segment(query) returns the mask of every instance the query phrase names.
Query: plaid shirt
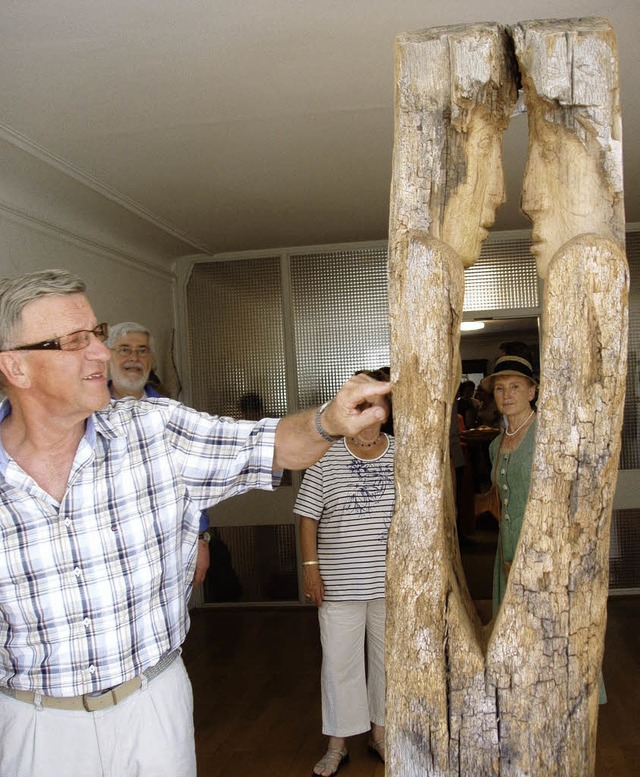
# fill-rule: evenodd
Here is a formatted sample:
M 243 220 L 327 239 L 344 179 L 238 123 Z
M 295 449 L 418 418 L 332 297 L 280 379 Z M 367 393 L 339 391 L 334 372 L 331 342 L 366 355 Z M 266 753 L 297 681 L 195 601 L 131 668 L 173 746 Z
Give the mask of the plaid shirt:
M 0 448 L 0 685 L 57 696 L 68 696 L 107 689 L 138 675 L 184 641 L 189 624 L 185 592 L 193 575 L 201 509 L 253 488 L 273 489 L 280 478 L 272 472 L 276 420 L 247 422 L 201 414 L 167 398 L 143 401 L 125 400 L 112 403 L 87 419 L 86 432 L 77 449 L 65 494 L 60 504 L 44 491 Z M 0 421 L 11 411 L 7 399 L 0 406 Z

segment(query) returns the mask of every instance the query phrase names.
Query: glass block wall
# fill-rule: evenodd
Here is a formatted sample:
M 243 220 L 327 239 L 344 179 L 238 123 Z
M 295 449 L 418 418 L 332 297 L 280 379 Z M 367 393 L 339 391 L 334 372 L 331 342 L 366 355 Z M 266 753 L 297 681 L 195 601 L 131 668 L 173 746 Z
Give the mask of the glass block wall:
M 192 394 L 191 403 L 210 412 L 249 417 L 239 409 L 242 396 L 258 394 L 264 406 L 258 415 L 282 416 L 286 412 L 326 401 L 356 369 L 375 368 L 389 363 L 386 244 L 297 252 L 274 257 L 233 258 L 195 264 L 187 289 L 188 325 Z M 291 526 L 274 527 L 271 536 L 264 526 L 252 526 L 249 514 L 241 527 L 224 527 L 219 534 L 236 566 L 242 592 L 239 601 L 266 601 L 297 600 L 295 544 Z M 535 261 L 528 251 L 528 240 L 518 235 L 488 240 L 477 263 L 465 272 L 465 311 L 538 309 L 540 303 Z M 631 273 L 629 365 L 620 469 L 640 469 L 640 232 L 630 232 L 627 244 Z M 616 510 L 613 515 L 611 588 L 634 586 L 640 559 L 638 538 L 640 510 Z M 259 574 L 255 571 L 256 547 L 266 544 L 272 552 L 262 555 Z M 221 600 L 209 581 L 210 602 Z
M 189 358 L 191 366 L 191 404 L 197 408 L 215 414 L 246 418 L 279 417 L 287 413 L 283 312 L 279 257 L 268 257 L 229 261 L 214 261 L 195 264 L 187 288 Z
M 614 510 L 612 517 L 611 534 L 610 567 L 610 586 L 611 590 L 622 589 L 640 589 L 640 509 L 630 510 Z
M 624 416 L 620 463 L 620 470 L 640 470 L 640 231 L 627 232 L 626 244 L 630 273 L 628 362 Z M 614 510 L 612 518 L 610 572 L 610 585 L 611 589 L 640 589 L 640 505 L 638 509 L 628 509 Z
M 515 310 L 526 308 L 535 308 L 539 307 L 537 270 L 534 257 L 529 253 L 530 241 L 526 238 L 514 237 L 503 240 L 490 240 L 485 243 L 480 258 L 473 266 L 465 270 L 465 286 L 464 311 Z
M 298 379 L 298 402 L 300 408 L 322 403 L 333 396 L 345 380 L 359 369 L 375 369 L 389 364 L 389 342 L 387 284 L 387 256 L 386 247 L 363 249 L 291 256 L 291 299 L 295 338 L 295 355 Z
M 622 437 L 622 447 L 620 465 L 620 469 L 640 469 L 640 231 L 627 233 L 627 255 L 629 263 L 631 281 L 629 299 L 629 339 L 628 362 L 624 422 Z
M 204 585 L 205 602 L 211 603 L 285 602 L 298 600 L 298 591 L 295 525 L 283 525 L 249 526 L 231 526 L 214 529 L 214 535 L 210 544 L 211 566 Z

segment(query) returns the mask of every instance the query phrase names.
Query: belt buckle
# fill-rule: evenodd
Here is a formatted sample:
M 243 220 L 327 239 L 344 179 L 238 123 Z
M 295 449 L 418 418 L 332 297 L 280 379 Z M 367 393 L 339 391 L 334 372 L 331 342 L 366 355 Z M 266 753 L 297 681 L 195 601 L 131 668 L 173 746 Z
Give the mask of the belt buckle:
M 94 696 L 90 694 L 85 694 L 81 697 L 84 709 L 88 712 L 94 712 L 103 709 L 103 708 L 117 704 L 117 699 L 112 688 L 98 696 Z M 110 702 L 106 704 L 103 703 L 108 694 L 110 697 Z

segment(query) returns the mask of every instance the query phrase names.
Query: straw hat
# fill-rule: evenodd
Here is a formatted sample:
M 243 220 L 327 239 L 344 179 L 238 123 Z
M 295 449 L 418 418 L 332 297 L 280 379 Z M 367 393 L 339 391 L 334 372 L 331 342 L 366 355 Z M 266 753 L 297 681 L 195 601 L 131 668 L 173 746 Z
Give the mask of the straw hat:
M 533 369 L 531 363 L 522 357 L 506 355 L 496 360 L 493 372 L 482 380 L 482 386 L 488 390 L 493 392 L 495 378 L 505 375 L 513 375 L 527 378 L 533 385 L 538 386 L 538 382 L 533 375 Z

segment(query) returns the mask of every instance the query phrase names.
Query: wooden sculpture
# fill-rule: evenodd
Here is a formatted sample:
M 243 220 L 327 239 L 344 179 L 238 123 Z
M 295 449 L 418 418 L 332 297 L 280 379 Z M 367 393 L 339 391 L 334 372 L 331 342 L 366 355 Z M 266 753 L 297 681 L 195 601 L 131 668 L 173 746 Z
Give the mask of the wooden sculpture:
M 396 48 L 396 122 L 389 247 L 389 282 L 396 452 L 397 507 L 390 533 L 387 574 L 387 774 L 393 777 L 515 775 L 589 777 L 594 766 L 598 682 L 603 648 L 608 571 L 608 531 L 616 477 L 625 380 L 627 271 L 623 245 L 620 126 L 615 40 L 606 20 L 525 22 L 510 30 L 495 24 L 440 28 L 399 36 Z M 459 330 L 463 298 L 463 269 L 475 260 L 503 195 L 499 143 L 514 102 L 519 68 L 529 113 L 530 146 L 522 206 L 532 218 L 534 250 L 545 288 L 541 388 L 536 446 L 529 503 L 505 598 L 495 624 L 482 628 L 466 588 L 455 537 L 455 512 L 449 478 L 448 421 L 459 375 Z

